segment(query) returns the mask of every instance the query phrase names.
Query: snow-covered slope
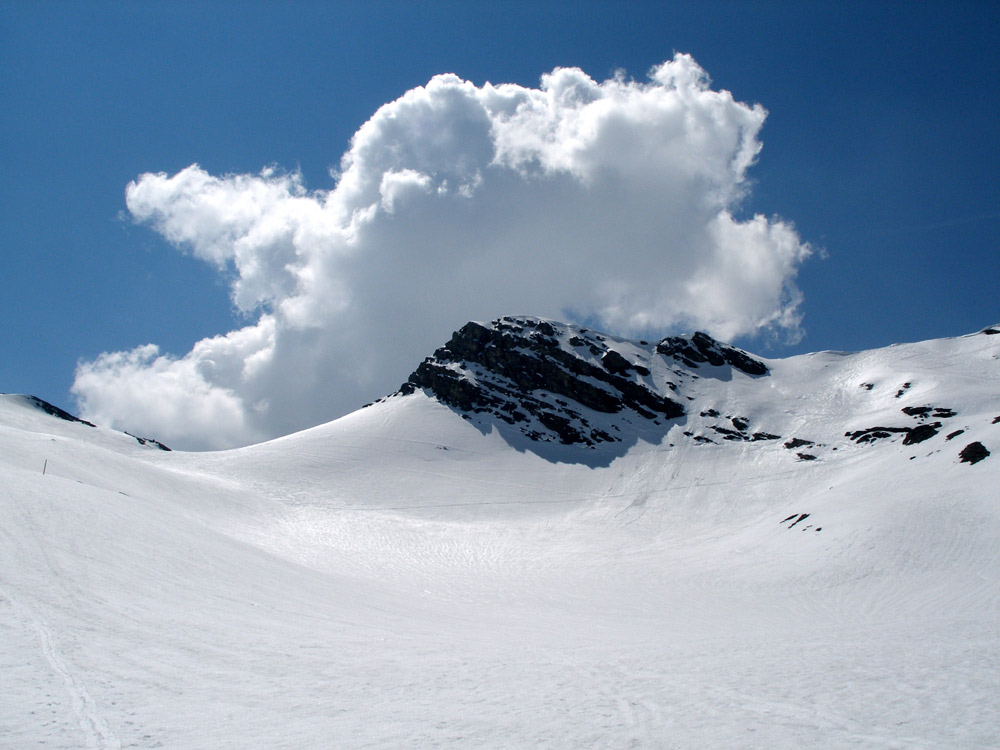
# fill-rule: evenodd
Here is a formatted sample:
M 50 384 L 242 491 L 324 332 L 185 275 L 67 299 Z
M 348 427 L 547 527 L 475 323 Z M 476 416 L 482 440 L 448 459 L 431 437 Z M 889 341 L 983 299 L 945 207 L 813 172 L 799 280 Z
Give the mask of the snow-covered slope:
M 780 360 L 758 358 L 701 336 L 635 343 L 550 321 L 510 318 L 465 327 L 414 372 L 400 392 L 337 421 L 264 444 L 222 453 L 169 453 L 153 442 L 63 418 L 26 397 L 0 396 L 0 747 L 674 747 L 987 747 L 1000 745 L 1000 391 L 1000 335 L 983 333 L 853 354 L 826 352 Z

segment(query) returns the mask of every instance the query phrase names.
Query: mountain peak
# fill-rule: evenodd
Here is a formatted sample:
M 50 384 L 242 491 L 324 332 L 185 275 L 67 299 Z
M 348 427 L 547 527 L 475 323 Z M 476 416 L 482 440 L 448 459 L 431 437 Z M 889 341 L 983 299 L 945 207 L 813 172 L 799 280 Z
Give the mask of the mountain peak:
M 698 368 L 724 368 L 726 378 L 733 368 L 751 376 L 767 375 L 768 367 L 739 349 L 718 342 L 700 331 L 689 337 L 668 337 L 657 343 L 621 339 L 586 328 L 537 318 L 502 317 L 489 324 L 469 322 L 453 334 L 449 341 L 419 365 L 399 391 L 404 396 L 421 388 L 474 422 L 512 425 L 531 440 L 593 447 L 602 443 L 631 441 L 638 428 L 663 428 L 666 422 L 686 416 L 685 408 L 676 396 L 680 382 Z

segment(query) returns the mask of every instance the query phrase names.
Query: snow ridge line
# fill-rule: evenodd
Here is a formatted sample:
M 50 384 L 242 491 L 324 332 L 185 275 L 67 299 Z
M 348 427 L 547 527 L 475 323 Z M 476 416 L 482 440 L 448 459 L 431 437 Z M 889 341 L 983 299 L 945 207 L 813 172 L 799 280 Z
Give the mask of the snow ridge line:
M 38 634 L 42 652 L 46 660 L 52 668 L 62 679 L 71 699 L 72 709 L 86 738 L 86 747 L 98 750 L 120 750 L 122 744 L 98 709 L 94 700 L 81 680 L 75 677 L 64 661 L 60 652 L 53 642 L 52 631 L 44 621 L 26 606 L 17 600 L 4 589 L 0 587 L 0 596 L 10 602 L 14 610 L 20 612 L 23 619 L 29 620 Z

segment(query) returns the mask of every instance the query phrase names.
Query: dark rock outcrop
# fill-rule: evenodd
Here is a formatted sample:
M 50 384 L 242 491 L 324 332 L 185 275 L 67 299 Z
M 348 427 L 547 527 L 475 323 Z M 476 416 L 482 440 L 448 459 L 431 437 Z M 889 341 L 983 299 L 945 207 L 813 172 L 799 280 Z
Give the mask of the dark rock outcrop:
M 706 364 L 717 367 L 727 364 L 749 375 L 760 376 L 768 374 L 768 368 L 761 362 L 751 357 L 744 351 L 719 342 L 702 332 L 696 332 L 690 339 L 683 337 L 666 337 L 657 344 L 656 352 L 666 357 L 672 357 L 691 369 L 698 369 L 700 365 Z
M 887 438 L 894 434 L 907 433 L 912 429 L 908 427 L 873 427 L 846 433 L 845 436 L 858 443 L 873 443 L 877 440 Z
M 938 434 L 941 427 L 941 422 L 919 424 L 915 427 L 903 427 L 881 426 L 863 429 L 845 433 L 846 437 L 858 443 L 873 443 L 878 440 L 888 438 L 899 434 L 903 435 L 902 445 L 911 445 L 920 443 Z M 927 407 L 929 413 L 930 407 Z
M 919 419 L 924 419 L 929 417 L 940 418 L 950 418 L 956 416 L 956 412 L 953 409 L 945 407 L 926 406 L 912 407 L 903 407 L 901 411 L 909 416 Z
M 969 444 L 959 453 L 960 461 L 964 463 L 975 464 L 989 456 L 990 452 L 986 448 L 981 442 L 976 441 Z
M 923 424 L 910 429 L 903 439 L 903 445 L 910 445 L 920 443 L 936 435 L 941 427 L 941 422 L 935 422 L 933 423 Z
M 681 418 L 685 412 L 679 403 L 651 389 L 636 378 L 649 375 L 649 369 L 640 363 L 633 363 L 607 344 L 607 338 L 580 329 L 571 336 L 569 327 L 557 329 L 549 322 L 530 319 L 502 318 L 486 326 L 471 321 L 453 334 L 449 341 L 421 363 L 400 390 L 403 395 L 419 388 L 426 389 L 442 402 L 467 414 L 489 415 L 507 424 L 518 425 L 524 434 L 536 440 L 588 445 L 619 440 L 606 428 L 595 425 L 585 410 L 605 415 L 630 415 L 648 420 Z
M 797 448 L 815 445 L 813 441 L 797 438 L 792 438 L 784 443 L 784 447 L 791 450 Z

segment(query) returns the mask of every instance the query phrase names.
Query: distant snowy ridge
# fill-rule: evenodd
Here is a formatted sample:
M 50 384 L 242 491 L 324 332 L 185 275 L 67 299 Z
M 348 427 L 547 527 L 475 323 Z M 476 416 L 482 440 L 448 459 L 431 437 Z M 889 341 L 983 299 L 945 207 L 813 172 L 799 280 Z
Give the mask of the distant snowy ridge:
M 12 404 L 17 404 L 29 409 L 33 409 L 67 422 L 74 423 L 90 427 L 96 427 L 96 425 L 80 418 L 36 396 L 24 394 L 0 394 L 5 399 Z M 140 445 L 157 448 L 163 451 L 172 451 L 169 447 L 154 439 L 142 437 L 124 431 L 123 434 L 137 441 Z

